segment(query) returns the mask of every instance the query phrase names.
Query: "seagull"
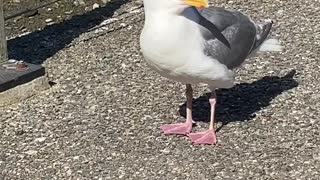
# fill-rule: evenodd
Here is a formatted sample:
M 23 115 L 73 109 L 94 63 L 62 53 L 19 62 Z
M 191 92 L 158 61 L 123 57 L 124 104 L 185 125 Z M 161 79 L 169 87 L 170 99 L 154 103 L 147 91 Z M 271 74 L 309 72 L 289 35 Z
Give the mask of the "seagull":
M 282 47 L 277 39 L 268 37 L 273 23 L 271 20 L 265 20 L 260 23 L 255 22 L 242 12 L 235 10 L 229 10 L 222 8 L 209 6 L 208 0 L 143 0 L 145 15 L 145 20 L 143 29 L 140 36 L 140 46 L 142 54 L 149 67 L 164 77 L 181 83 L 186 84 L 186 97 L 187 101 L 185 122 L 174 124 L 166 124 L 160 127 L 161 131 L 166 135 L 184 135 L 189 137 L 193 144 L 200 144 L 213 145 L 217 143 L 217 139 L 215 131 L 215 108 L 217 101 L 215 90 L 219 88 L 226 89 L 234 86 L 235 76 L 235 69 L 241 66 L 246 59 L 256 55 L 260 52 L 282 51 Z M 193 91 L 192 86 L 198 84 L 206 84 L 211 91 L 209 99 L 211 108 L 210 119 L 210 124 L 207 131 L 201 132 L 191 133 L 194 122 L 192 118 L 192 109 Z

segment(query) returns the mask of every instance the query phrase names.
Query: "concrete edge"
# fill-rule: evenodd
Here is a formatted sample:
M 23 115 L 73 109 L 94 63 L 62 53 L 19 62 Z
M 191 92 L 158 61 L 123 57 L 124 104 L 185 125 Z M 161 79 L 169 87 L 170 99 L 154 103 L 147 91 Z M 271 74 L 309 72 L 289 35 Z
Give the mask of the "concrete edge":
M 49 89 L 50 87 L 48 78 L 46 76 L 42 76 L 40 77 L 35 79 L 27 83 L 17 86 L 6 91 L 0 93 L 0 107 L 2 107 L 20 102 L 27 99 L 44 91 L 45 90 Z

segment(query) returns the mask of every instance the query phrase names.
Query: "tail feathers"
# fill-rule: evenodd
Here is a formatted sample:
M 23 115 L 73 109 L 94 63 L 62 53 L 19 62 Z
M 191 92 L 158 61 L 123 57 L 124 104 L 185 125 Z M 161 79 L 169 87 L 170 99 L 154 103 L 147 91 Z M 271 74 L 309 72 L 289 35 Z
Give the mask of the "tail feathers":
M 256 24 L 257 30 L 257 34 L 256 41 L 252 49 L 252 51 L 249 55 L 249 57 L 251 57 L 255 56 L 260 52 L 266 52 L 275 51 L 277 52 L 282 51 L 283 48 L 278 40 L 274 38 L 268 38 L 271 28 L 273 24 L 272 20 L 267 20 L 262 24 Z
M 271 30 L 273 23 L 273 21 L 271 20 L 266 20 L 264 23 L 260 24 L 256 24 L 256 28 L 257 32 L 256 39 L 255 43 L 253 47 L 253 50 L 257 49 L 258 47 L 262 45 L 262 44 L 267 38 Z
M 257 48 L 258 50 L 258 52 L 263 52 L 276 51 L 278 52 L 283 50 L 283 48 L 280 43 L 277 39 L 271 38 L 272 39 L 267 39 L 267 40 L 263 42 L 261 46 Z

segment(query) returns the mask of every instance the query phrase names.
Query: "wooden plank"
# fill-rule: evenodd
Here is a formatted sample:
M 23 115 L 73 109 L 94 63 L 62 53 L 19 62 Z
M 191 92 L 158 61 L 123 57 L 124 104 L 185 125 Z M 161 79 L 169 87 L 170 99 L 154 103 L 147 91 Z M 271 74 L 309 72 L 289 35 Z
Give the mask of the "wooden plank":
M 3 10 L 3 0 L 0 0 L 0 64 L 6 61 L 7 61 L 8 57 L 7 50 L 7 45 L 5 31 L 4 15 Z

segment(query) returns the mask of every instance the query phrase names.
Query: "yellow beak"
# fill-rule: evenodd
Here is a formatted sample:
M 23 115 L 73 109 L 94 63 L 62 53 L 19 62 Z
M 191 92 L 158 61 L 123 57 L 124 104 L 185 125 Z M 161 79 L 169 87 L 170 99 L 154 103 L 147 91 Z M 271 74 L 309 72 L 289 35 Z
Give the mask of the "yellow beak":
M 192 6 L 199 8 L 204 8 L 209 6 L 209 4 L 208 0 L 184 0 L 184 1 L 187 5 Z

